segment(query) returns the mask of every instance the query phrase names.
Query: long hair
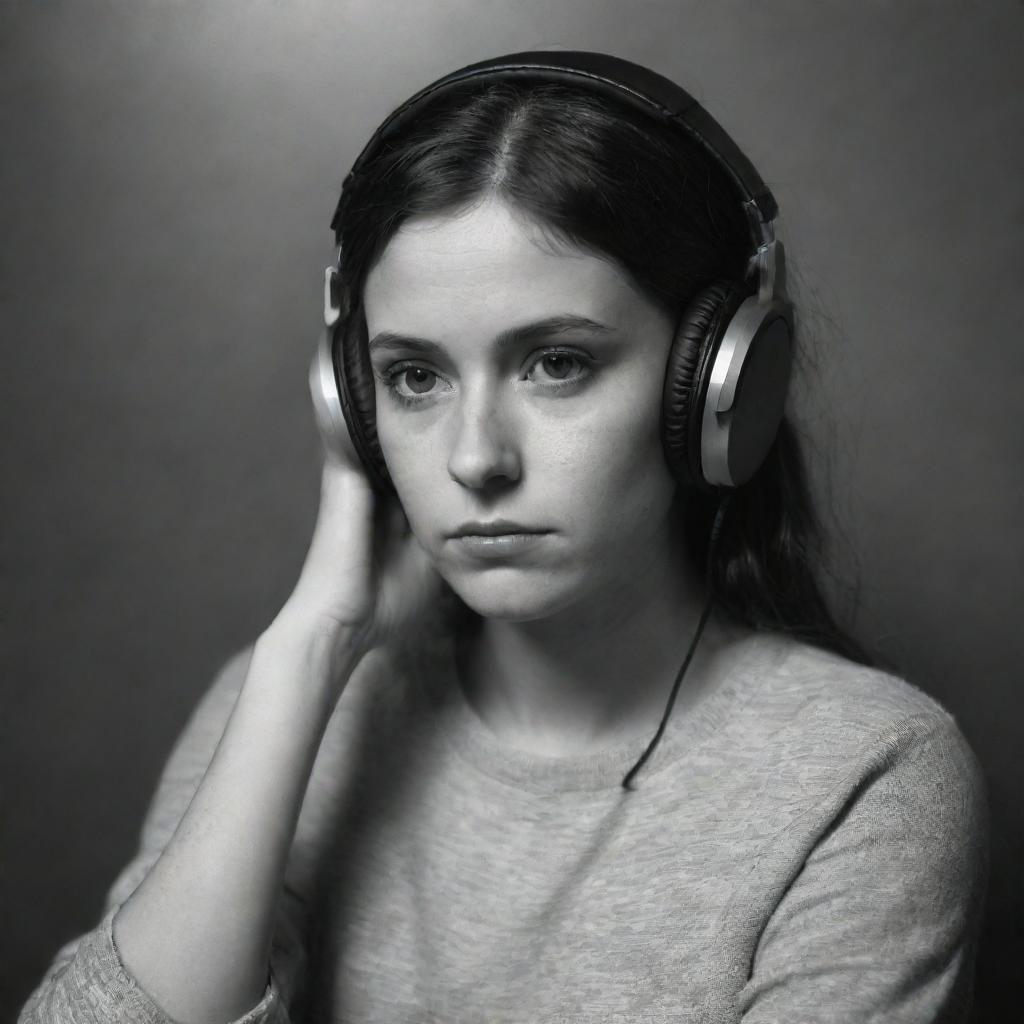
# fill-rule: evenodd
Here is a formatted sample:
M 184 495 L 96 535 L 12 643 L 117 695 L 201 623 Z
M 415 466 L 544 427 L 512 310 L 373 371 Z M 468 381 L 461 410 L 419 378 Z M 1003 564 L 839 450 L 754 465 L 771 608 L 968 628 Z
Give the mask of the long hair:
M 491 196 L 525 213 L 552 240 L 615 261 L 640 291 L 676 319 L 701 287 L 722 280 L 743 284 L 752 247 L 749 226 L 736 188 L 716 161 L 689 136 L 650 120 L 647 124 L 611 100 L 567 84 L 501 82 L 450 93 L 422 112 L 412 127 L 388 141 L 362 173 L 347 185 L 343 214 L 333 224 L 342 253 L 341 284 L 360 317 L 365 279 L 397 230 L 411 217 L 457 211 Z M 750 628 L 783 632 L 863 664 L 875 664 L 873 658 L 836 622 L 821 591 L 821 523 L 812 500 L 797 432 L 787 415 L 766 458 L 753 478 L 733 492 L 708 578 L 707 549 L 718 498 L 715 494 L 687 493 L 681 502 L 681 523 L 693 569 L 727 617 Z

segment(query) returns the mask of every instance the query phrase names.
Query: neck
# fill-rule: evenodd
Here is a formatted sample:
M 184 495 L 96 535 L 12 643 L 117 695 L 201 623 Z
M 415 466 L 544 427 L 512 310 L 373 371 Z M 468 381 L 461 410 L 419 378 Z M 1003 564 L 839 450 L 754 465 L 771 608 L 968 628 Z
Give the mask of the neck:
M 552 757 L 588 752 L 654 733 L 660 721 L 677 674 L 697 628 L 706 600 L 702 589 L 686 568 L 682 553 L 673 547 L 668 558 L 662 549 L 624 583 L 544 619 L 522 622 L 486 619 L 461 656 L 460 672 L 468 701 L 489 728 L 511 746 Z M 710 683 L 710 665 L 725 644 L 734 641 L 741 633 L 711 613 L 679 692 L 672 714 L 685 714 L 687 705 Z

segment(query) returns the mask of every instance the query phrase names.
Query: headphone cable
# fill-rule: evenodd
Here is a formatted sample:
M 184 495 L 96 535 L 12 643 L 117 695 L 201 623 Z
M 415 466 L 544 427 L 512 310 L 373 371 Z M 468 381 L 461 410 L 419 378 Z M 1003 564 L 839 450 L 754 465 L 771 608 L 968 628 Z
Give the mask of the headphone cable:
M 726 492 L 719 501 L 710 533 L 707 557 L 706 579 L 707 595 L 703 610 L 688 651 L 678 672 L 657 732 L 642 755 L 623 780 L 622 787 L 629 791 L 633 791 L 632 780 L 654 751 L 663 735 L 681 683 L 692 658 L 709 616 L 714 603 L 714 596 L 711 572 L 720 535 L 725 512 L 731 499 L 731 492 Z

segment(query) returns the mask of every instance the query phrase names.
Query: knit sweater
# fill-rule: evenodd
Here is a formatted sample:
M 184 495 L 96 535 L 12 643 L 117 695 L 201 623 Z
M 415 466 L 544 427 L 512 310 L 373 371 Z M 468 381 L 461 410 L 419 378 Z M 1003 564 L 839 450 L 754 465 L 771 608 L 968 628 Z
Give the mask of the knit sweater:
M 987 878 L 988 810 L 980 767 L 952 716 L 906 680 L 775 634 L 751 632 L 718 659 L 714 684 L 670 720 L 659 746 L 627 792 L 620 783 L 650 737 L 580 756 L 540 756 L 505 744 L 473 710 L 448 663 L 434 659 L 418 668 L 371 656 L 348 684 L 324 733 L 291 847 L 263 999 L 234 1024 L 540 1022 L 951 1022 L 966 1020 L 971 999 L 977 931 Z M 112 938 L 112 919 L 166 845 L 204 774 L 245 677 L 252 647 L 231 657 L 205 694 L 172 751 L 145 820 L 138 853 L 114 882 L 97 927 L 64 946 L 20 1015 L 20 1024 L 48 1022 L 173 1024 L 124 967 Z

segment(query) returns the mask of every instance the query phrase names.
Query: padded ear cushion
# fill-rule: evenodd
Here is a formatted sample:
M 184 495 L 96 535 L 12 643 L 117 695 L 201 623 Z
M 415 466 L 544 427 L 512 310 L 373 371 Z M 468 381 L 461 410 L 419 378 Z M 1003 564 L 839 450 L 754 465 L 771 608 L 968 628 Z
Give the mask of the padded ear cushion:
M 393 486 L 379 444 L 375 420 L 375 395 L 374 380 L 367 347 L 366 327 L 360 304 L 356 304 L 348 316 L 339 320 L 334 328 L 334 362 L 343 412 L 353 444 L 374 487 L 381 493 L 393 493 Z
M 701 466 L 701 423 L 715 352 L 729 322 L 747 294 L 741 287 L 730 282 L 717 282 L 700 290 L 682 314 L 668 357 L 663 395 L 663 418 L 662 441 L 666 459 L 675 478 L 682 487 L 707 491 L 714 490 L 704 479 Z

